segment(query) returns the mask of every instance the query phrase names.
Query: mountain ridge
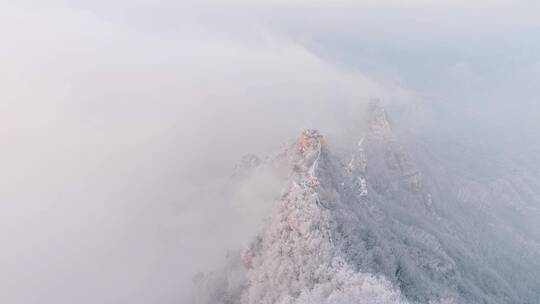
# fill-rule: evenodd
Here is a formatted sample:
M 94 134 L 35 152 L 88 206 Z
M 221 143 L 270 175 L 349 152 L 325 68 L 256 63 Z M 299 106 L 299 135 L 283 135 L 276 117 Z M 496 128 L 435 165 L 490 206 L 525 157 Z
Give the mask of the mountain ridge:
M 369 118 L 367 131 L 350 137 L 360 139 L 349 157 L 339 157 L 331 152 L 324 138 L 317 130 L 305 129 L 294 143 L 276 156 L 261 162 L 253 161 L 250 170 L 267 166 L 284 173 L 285 189 L 276 202 L 264 229 L 244 251 L 237 253 L 236 274 L 241 273 L 234 284 L 222 284 L 220 296 L 200 303 L 283 303 L 505 303 L 511 303 L 520 298 L 504 278 L 478 258 L 481 254 L 457 222 L 440 213 L 447 199 L 440 196 L 431 183 L 425 183 L 422 172 L 396 138 L 386 112 L 379 102 L 372 102 L 368 107 Z

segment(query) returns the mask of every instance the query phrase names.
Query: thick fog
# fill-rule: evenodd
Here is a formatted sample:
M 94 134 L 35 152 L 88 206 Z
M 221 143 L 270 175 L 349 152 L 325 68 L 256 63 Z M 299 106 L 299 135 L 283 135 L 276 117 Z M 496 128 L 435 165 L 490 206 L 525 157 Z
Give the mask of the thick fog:
M 224 202 L 221 186 L 227 182 L 242 155 L 253 152 L 263 157 L 276 151 L 304 127 L 319 128 L 323 134 L 338 134 L 362 119 L 363 105 L 372 98 L 381 99 L 404 131 L 435 141 L 438 145 L 481 138 L 487 146 L 524 153 L 536 148 L 540 95 L 537 88 L 540 71 L 540 8 L 535 1 L 412 1 L 405 4 L 396 1 L 263 1 L 255 5 L 246 1 L 123 1 L 9 1 L 0 3 L 0 138 L 3 144 L 0 153 L 0 303 L 180 303 L 196 272 L 214 268 L 227 251 L 246 242 L 264 213 L 252 206 L 271 189 L 253 189 L 232 206 Z

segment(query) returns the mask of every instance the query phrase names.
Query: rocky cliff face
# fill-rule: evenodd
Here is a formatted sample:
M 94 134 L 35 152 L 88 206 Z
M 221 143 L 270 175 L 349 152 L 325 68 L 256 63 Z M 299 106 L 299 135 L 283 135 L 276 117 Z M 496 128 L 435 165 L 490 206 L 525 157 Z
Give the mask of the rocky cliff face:
M 219 273 L 199 276 L 196 284 L 205 296 L 198 296 L 199 303 L 236 303 L 240 304 L 301 303 L 399 303 L 403 302 L 434 303 L 527 303 L 505 276 L 505 269 L 494 267 L 480 255 L 485 251 L 478 249 L 477 243 L 494 241 L 480 239 L 484 235 L 470 225 L 467 230 L 462 229 L 468 215 L 457 207 L 448 209 L 447 204 L 459 205 L 439 189 L 445 186 L 445 181 L 431 179 L 426 184 L 419 168 L 396 138 L 385 110 L 376 102 L 369 106 L 369 121 L 367 129 L 350 137 L 361 139 L 350 144 L 356 146 L 351 155 L 345 158 L 334 155 L 321 134 L 315 130 L 303 130 L 295 142 L 275 157 L 262 161 L 255 157 L 246 158 L 247 166 L 242 166 L 246 171 L 255 167 L 279 168 L 285 186 L 281 196 L 276 201 L 264 228 L 248 247 L 238 253 L 232 253 L 229 265 Z M 529 282 L 540 282 L 537 276 L 528 276 Z M 503 260 L 508 256 L 501 250 L 498 257 Z M 534 255 L 534 247 L 527 247 L 530 254 Z

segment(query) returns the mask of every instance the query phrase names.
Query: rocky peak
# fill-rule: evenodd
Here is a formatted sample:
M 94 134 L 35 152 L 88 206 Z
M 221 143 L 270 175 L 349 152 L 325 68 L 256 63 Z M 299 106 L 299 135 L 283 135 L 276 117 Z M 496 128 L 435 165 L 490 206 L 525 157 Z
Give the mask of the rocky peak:
M 306 129 L 301 132 L 299 137 L 296 141 L 292 150 L 292 154 L 289 158 L 293 164 L 294 170 L 300 177 L 315 180 L 316 171 L 324 148 L 324 138 L 319 131 L 312 129 Z
M 368 106 L 369 128 L 370 133 L 368 138 L 378 140 L 385 140 L 385 141 L 393 139 L 394 135 L 390 124 L 388 118 L 386 110 L 378 99 L 375 99 L 370 102 Z
M 363 147 L 364 137 L 358 143 L 358 147 L 353 153 L 349 162 L 346 168 L 347 173 L 352 177 L 354 187 L 357 190 L 361 197 L 367 196 L 368 192 L 367 182 L 366 178 L 367 168 L 367 156 L 365 151 Z
M 367 158 L 366 153 L 363 146 L 364 138 L 361 138 L 357 144 L 357 148 L 356 149 L 353 153 L 349 162 L 347 166 L 347 170 L 349 173 L 353 173 L 358 172 L 365 173 L 367 168 Z
M 296 143 L 296 147 L 298 152 L 305 156 L 314 150 L 316 151 L 320 150 L 324 142 L 324 138 L 318 130 L 312 129 L 306 129 L 301 131 L 301 133 Z

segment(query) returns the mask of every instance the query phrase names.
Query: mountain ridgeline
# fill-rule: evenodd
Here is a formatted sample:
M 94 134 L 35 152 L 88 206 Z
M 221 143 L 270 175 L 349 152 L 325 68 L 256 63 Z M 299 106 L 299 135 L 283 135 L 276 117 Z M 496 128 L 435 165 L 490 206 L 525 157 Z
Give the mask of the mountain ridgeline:
M 275 156 L 262 160 L 255 156 L 245 157 L 233 178 L 232 184 L 245 182 L 255 172 L 269 172 L 283 181 L 284 189 L 274 203 L 263 228 L 247 247 L 237 252 L 230 252 L 222 270 L 207 274 L 199 274 L 194 280 L 195 286 L 191 303 L 221 304 L 427 303 L 536 303 L 540 297 L 540 236 L 513 222 L 520 216 L 524 218 L 523 225 L 531 219 L 539 219 L 540 209 L 538 180 L 524 177 L 499 178 L 489 182 L 481 183 L 455 170 L 446 169 L 449 163 L 420 146 L 414 147 L 415 159 L 408 153 L 394 132 L 385 110 L 377 101 L 368 106 L 368 117 L 357 133 L 350 135 L 351 141 L 348 147 L 335 153 L 322 134 L 315 130 L 303 130 L 297 140 Z M 499 190 L 503 186 L 508 188 L 503 197 Z M 527 212 L 508 211 L 516 208 Z

